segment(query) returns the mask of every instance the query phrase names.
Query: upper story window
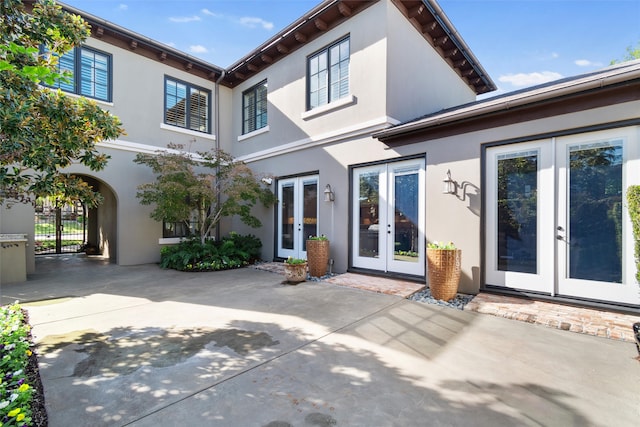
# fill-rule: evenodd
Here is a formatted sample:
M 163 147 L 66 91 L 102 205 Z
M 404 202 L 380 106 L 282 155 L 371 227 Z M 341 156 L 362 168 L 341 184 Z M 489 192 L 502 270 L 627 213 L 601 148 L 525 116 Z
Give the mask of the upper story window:
M 165 76 L 165 107 L 164 122 L 168 125 L 176 126 L 196 131 L 210 133 L 210 105 L 211 91 Z
M 308 85 L 308 101 L 307 109 L 310 110 L 348 96 L 349 92 L 349 77 L 350 45 L 349 36 L 310 56 L 307 61 Z
M 70 76 L 68 81 L 59 80 L 53 86 L 64 91 L 108 102 L 111 101 L 112 93 L 111 87 L 112 63 L 112 56 L 87 47 L 83 47 L 73 49 L 60 56 L 58 63 L 58 71 L 61 73 L 67 72 Z
M 265 127 L 268 123 L 267 110 L 267 81 L 265 80 L 255 86 L 243 92 L 243 128 L 242 133 L 245 134 L 252 132 Z

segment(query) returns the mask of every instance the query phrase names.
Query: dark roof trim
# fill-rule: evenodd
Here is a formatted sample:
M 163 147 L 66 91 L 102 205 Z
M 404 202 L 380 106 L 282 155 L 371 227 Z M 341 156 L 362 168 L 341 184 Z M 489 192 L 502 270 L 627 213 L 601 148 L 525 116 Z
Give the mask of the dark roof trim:
M 300 18 L 282 30 L 228 68 L 225 82 L 230 86 L 236 85 L 256 74 L 306 44 L 365 9 L 379 1 L 380 0 L 325 0 Z
M 224 81 L 229 86 L 234 86 L 256 74 L 290 53 L 380 0 L 325 0 L 317 6 L 244 57 L 229 67 Z M 495 90 L 496 86 L 440 7 L 434 0 L 392 0 L 393 3 L 424 38 L 474 92 L 480 94 Z
M 435 0 L 392 0 L 410 22 L 423 36 L 426 40 L 440 55 L 477 94 L 487 93 L 496 90 L 496 86 L 485 70 L 444 12 Z
M 233 87 L 261 71 L 280 59 L 381 0 L 325 0 L 287 27 L 232 65 L 227 70 L 192 56 L 181 51 L 76 8 L 59 2 L 64 9 L 83 18 L 90 24 L 93 38 L 107 40 L 108 42 L 124 49 L 134 50 L 144 56 L 213 81 L 219 81 L 227 87 Z M 477 94 L 489 92 L 496 89 L 495 85 L 435 0 L 391 0 L 424 38 Z M 26 0 L 25 3 L 32 4 L 36 0 Z
M 431 132 L 444 125 L 451 125 L 490 114 L 494 114 L 532 105 L 537 103 L 580 93 L 614 86 L 635 80 L 640 80 L 640 59 L 606 68 L 597 72 L 577 76 L 529 88 L 525 90 L 506 94 L 453 108 L 402 124 L 390 128 L 374 134 L 373 137 L 385 142 L 405 138 L 412 134 Z
M 122 48 L 131 50 L 144 56 L 196 75 L 209 80 L 216 81 L 223 75 L 224 69 L 195 57 L 145 36 L 66 4 L 57 2 L 62 7 L 69 12 L 80 16 L 90 24 L 92 36 L 97 39 L 108 39 L 108 42 Z M 25 3 L 35 3 L 35 0 L 29 0 Z

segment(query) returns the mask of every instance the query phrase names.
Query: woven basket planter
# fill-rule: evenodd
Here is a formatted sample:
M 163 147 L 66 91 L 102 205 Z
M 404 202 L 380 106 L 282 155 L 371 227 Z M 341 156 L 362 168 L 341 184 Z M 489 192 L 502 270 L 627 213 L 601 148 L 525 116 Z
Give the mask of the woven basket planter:
M 309 267 L 309 275 L 313 277 L 321 277 L 326 275 L 329 260 L 330 244 L 329 240 L 307 240 L 306 243 L 307 255 L 307 259 Z
M 307 275 L 307 263 L 301 264 L 287 264 L 285 261 L 284 266 L 284 270 L 286 281 L 291 284 L 297 284 L 306 281 Z
M 453 299 L 457 294 L 461 270 L 461 250 L 457 249 L 453 250 L 439 249 L 432 249 L 427 249 L 428 269 L 428 283 L 432 296 L 437 299 L 447 301 Z

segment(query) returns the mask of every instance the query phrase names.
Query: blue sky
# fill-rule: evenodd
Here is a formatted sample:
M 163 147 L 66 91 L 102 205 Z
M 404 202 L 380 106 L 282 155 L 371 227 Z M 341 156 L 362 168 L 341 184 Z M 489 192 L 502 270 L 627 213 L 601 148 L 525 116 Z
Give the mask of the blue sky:
M 494 94 L 512 91 L 536 84 L 591 71 L 605 67 L 614 59 L 622 59 L 628 46 L 636 46 L 640 41 L 640 0 L 439 0 L 439 4 L 499 88 Z M 318 4 L 320 0 L 119 0 L 66 0 L 65 3 L 166 44 L 221 67 L 230 65 Z

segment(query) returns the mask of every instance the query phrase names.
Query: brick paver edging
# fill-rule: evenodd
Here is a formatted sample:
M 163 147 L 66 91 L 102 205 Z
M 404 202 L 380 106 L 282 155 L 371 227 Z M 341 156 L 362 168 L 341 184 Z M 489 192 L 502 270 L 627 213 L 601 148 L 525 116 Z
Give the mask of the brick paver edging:
M 630 315 L 613 312 L 534 300 L 484 293 L 480 293 L 464 308 L 467 310 L 532 323 L 544 325 L 549 327 L 581 333 L 631 342 L 635 341 L 632 328 L 633 323 L 640 322 L 640 316 Z

